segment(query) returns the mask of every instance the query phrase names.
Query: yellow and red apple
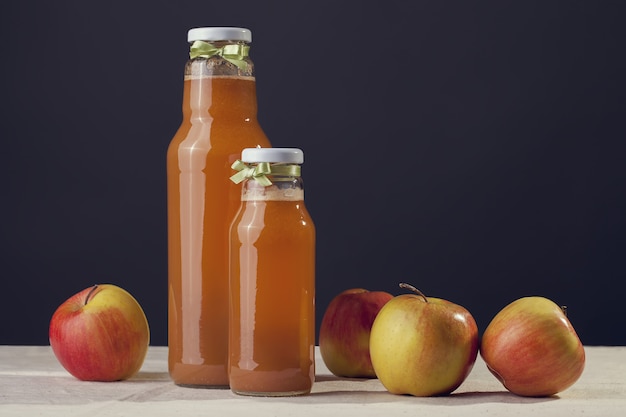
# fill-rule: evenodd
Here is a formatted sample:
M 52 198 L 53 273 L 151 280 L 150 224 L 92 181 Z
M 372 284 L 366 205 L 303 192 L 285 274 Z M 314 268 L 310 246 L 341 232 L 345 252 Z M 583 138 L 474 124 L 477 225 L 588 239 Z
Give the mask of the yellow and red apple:
M 149 326 L 143 310 L 134 297 L 122 288 L 111 284 L 103 284 L 87 288 L 72 296 L 59 306 L 51 318 L 49 330 L 50 345 L 56 357 L 64 368 L 75 377 L 81 380 L 96 381 L 115 381 L 129 378 L 138 372 L 144 361 L 149 346 Z
M 414 293 L 397 295 L 381 309 L 372 326 L 370 338 L 370 351 L 372 363 L 377 376 L 385 388 L 392 394 L 406 394 L 423 397 L 449 394 L 461 385 L 472 369 L 478 353 L 479 341 L 477 325 L 473 317 L 468 310 L 459 305 L 443 299 L 425 296 L 418 290 L 408 284 L 401 284 L 401 287 L 411 289 Z
M 373 321 L 380 310 L 393 296 L 385 291 L 371 291 L 361 288 L 352 288 L 342 292 L 332 299 L 327 308 L 320 325 L 319 340 L 320 353 L 327 368 L 335 375 L 343 377 L 364 378 L 376 378 L 371 362 L 369 348 L 370 331 Z
M 540 397 L 553 395 L 566 389 L 576 382 L 583 372 L 585 363 L 585 352 L 582 343 L 562 308 L 548 298 L 537 296 L 519 298 L 506 306 L 494 316 L 482 336 L 480 353 L 489 369 L 510 392 L 522 396 Z

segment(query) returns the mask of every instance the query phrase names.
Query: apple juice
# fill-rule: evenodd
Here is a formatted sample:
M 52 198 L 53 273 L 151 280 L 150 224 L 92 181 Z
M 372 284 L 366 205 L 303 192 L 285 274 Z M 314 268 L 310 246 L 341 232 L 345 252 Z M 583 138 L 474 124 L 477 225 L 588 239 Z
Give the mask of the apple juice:
M 230 167 L 245 147 L 271 146 L 257 119 L 256 87 L 252 63 L 247 56 L 242 70 L 219 56 L 197 56 L 186 63 L 183 96 L 183 120 L 168 149 L 167 156 L 168 222 L 168 317 L 169 373 L 175 384 L 187 386 L 228 386 L 228 262 L 229 228 L 240 204 L 241 187 L 229 181 Z M 202 28 L 194 33 L 195 39 L 224 38 L 224 33 L 238 40 L 216 42 L 216 46 L 245 44 L 251 36 L 247 30 L 235 28 Z M 188 40 L 194 40 L 191 29 Z
M 277 176 L 269 175 L 273 185 L 261 186 L 253 179 L 244 182 L 241 208 L 231 227 L 230 272 L 230 331 L 229 364 L 230 386 L 235 393 L 247 395 L 278 396 L 306 394 L 310 392 L 314 379 L 315 312 L 314 307 L 315 277 L 315 227 L 304 203 L 304 190 L 299 176 L 278 180 Z

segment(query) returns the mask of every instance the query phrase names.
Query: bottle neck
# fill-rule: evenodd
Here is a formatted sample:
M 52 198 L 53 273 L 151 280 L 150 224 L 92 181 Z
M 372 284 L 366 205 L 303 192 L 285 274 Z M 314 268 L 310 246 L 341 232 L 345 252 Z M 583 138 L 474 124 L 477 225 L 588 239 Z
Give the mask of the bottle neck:
M 224 119 L 230 117 L 239 120 L 256 120 L 257 114 L 257 106 L 256 85 L 254 75 L 254 65 L 249 56 L 230 54 L 226 47 L 240 48 L 248 45 L 244 43 L 228 42 L 217 42 L 208 44 L 207 51 L 200 51 L 198 55 L 193 52 L 185 67 L 185 76 L 183 96 L 183 116 L 189 119 L 203 119 L 208 117 Z
M 301 177 L 285 177 L 268 175 L 267 178 L 271 181 L 271 185 L 264 186 L 254 179 L 248 179 L 243 182 L 242 189 L 242 201 L 304 201 L 304 189 Z

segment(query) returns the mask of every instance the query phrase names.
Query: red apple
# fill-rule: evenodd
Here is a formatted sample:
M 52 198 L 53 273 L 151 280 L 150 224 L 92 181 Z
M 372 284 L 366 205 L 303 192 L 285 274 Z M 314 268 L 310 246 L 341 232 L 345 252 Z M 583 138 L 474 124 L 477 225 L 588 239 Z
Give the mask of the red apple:
M 149 326 L 145 315 L 139 303 L 125 290 L 115 285 L 103 284 L 88 288 L 74 295 L 60 305 L 51 318 L 49 333 L 50 344 L 56 357 L 64 368 L 75 377 L 81 380 L 98 381 L 113 381 L 126 379 L 137 373 L 144 361 L 149 343 Z
M 369 350 L 369 342 L 371 326 L 381 307 L 394 297 L 385 291 L 370 291 L 361 288 L 347 289 L 339 294 L 331 301 L 326 310 L 320 325 L 319 340 L 320 352 L 323 360 L 328 369 L 335 375 L 345 377 L 375 378 L 376 376 L 372 367 Z
M 424 296 L 420 291 L 407 284 L 401 284 L 401 287 L 411 289 L 416 294 L 404 294 L 394 297 L 381 310 L 373 323 L 370 339 L 370 350 L 373 367 L 379 380 L 391 394 L 406 394 L 423 397 L 449 394 L 462 384 L 472 369 L 478 353 L 479 342 L 477 325 L 472 315 L 464 307 L 443 299 Z
M 522 396 L 540 397 L 553 395 L 570 387 L 582 374 L 585 363 L 585 353 L 584 348 L 578 336 L 561 307 L 545 297 L 533 296 L 521 298 L 504 307 L 490 322 L 483 335 L 481 343 L 481 355 L 490 370 L 510 392 Z

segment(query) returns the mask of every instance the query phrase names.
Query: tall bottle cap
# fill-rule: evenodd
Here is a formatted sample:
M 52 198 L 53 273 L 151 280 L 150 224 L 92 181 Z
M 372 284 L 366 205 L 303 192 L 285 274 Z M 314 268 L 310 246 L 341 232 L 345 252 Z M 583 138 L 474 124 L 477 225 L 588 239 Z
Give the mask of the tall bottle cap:
M 235 27 L 200 27 L 198 28 L 193 28 L 188 31 L 188 42 L 191 43 L 198 40 L 207 41 L 242 41 L 250 43 L 252 40 L 252 35 L 250 29 Z
M 296 148 L 245 148 L 242 152 L 242 161 L 248 163 L 258 163 L 262 162 L 277 163 L 303 164 L 304 160 L 303 150 Z

